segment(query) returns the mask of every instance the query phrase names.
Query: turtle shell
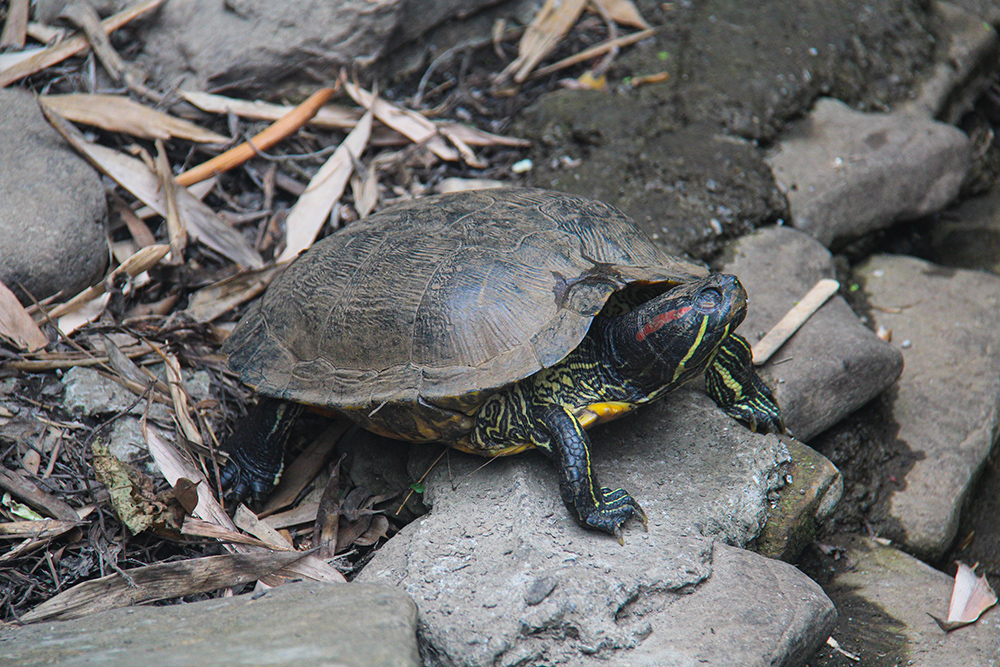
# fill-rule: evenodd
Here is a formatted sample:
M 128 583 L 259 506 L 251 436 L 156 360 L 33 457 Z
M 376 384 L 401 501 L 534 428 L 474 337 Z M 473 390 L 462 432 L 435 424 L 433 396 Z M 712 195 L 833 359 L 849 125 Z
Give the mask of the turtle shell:
M 395 205 L 326 237 L 296 259 L 241 320 L 223 348 L 240 380 L 266 395 L 345 412 L 371 429 L 414 440 L 454 439 L 469 425 L 454 418 L 455 411 L 471 415 L 488 395 L 560 361 L 577 346 L 611 294 L 632 283 L 680 283 L 708 274 L 704 267 L 664 254 L 621 211 L 603 203 L 553 191 L 513 188 L 432 196 Z

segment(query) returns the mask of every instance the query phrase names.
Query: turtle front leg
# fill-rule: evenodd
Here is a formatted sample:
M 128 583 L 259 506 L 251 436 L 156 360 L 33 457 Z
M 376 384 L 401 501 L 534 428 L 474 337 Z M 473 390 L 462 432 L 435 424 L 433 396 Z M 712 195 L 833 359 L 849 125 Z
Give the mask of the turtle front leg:
M 732 333 L 721 345 L 715 358 L 705 372 L 707 393 L 727 414 L 749 426 L 752 430 L 762 433 L 783 433 L 785 428 L 780 409 L 770 390 L 757 374 L 753 366 L 751 348 L 745 339 Z
M 228 462 L 220 472 L 220 483 L 232 508 L 249 498 L 253 504 L 260 504 L 278 480 L 282 472 L 285 446 L 289 431 L 302 410 L 301 405 L 270 398 L 262 398 L 248 412 L 247 416 L 238 423 L 227 442 Z
M 589 438 L 577 419 L 565 406 L 556 405 L 543 411 L 539 417 L 551 436 L 548 442 L 538 442 L 537 447 L 555 462 L 559 470 L 561 498 L 584 526 L 614 535 L 623 545 L 621 526 L 634 515 L 647 525 L 647 517 L 639 504 L 623 489 L 612 489 L 600 486 L 592 467 L 589 449 Z

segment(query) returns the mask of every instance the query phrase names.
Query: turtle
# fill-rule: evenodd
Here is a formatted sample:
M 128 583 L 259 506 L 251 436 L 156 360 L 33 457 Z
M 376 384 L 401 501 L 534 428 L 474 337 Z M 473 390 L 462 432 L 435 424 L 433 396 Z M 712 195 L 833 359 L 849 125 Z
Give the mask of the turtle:
M 581 526 L 610 533 L 622 541 L 622 525 L 632 517 L 648 523 L 640 505 L 626 490 L 601 486 L 591 463 L 588 428 L 621 416 L 702 375 L 707 392 L 725 412 L 758 432 L 784 432 L 782 414 L 771 392 L 753 368 L 749 343 L 734 331 L 746 315 L 747 293 L 736 276 L 710 272 L 699 264 L 666 254 L 620 210 L 599 201 L 554 191 L 516 187 L 429 196 L 397 204 L 334 232 L 298 256 L 241 319 L 222 347 L 230 368 L 262 397 L 226 441 L 230 458 L 220 477 L 228 497 L 261 501 L 280 474 L 287 431 L 304 406 L 343 415 L 372 432 L 411 442 L 441 442 L 466 452 L 495 458 L 537 448 L 556 464 L 561 498 Z

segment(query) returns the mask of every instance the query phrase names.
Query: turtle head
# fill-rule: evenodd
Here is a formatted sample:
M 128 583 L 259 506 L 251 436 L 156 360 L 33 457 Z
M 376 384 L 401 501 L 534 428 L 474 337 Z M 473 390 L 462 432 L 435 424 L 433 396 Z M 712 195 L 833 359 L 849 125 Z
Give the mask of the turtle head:
M 617 319 L 614 334 L 616 352 L 628 368 L 627 373 L 642 376 L 643 381 L 667 389 L 675 387 L 701 374 L 712 361 L 720 345 L 745 318 L 748 295 L 737 277 L 726 274 L 713 274 L 706 278 L 677 286 Z

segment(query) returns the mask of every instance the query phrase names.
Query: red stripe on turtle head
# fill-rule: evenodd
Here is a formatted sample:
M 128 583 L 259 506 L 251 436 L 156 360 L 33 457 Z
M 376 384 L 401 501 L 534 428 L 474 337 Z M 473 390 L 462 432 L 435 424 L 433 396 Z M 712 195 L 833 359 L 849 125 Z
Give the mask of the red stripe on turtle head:
M 636 340 L 640 342 L 666 324 L 683 316 L 691 310 L 691 306 L 684 306 L 682 307 L 667 311 L 659 314 L 639 330 L 636 335 Z

